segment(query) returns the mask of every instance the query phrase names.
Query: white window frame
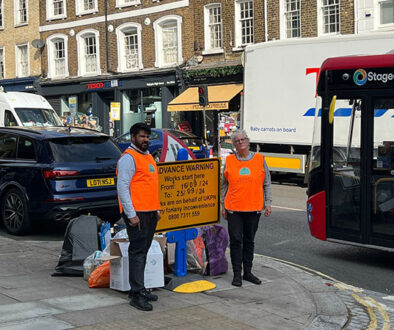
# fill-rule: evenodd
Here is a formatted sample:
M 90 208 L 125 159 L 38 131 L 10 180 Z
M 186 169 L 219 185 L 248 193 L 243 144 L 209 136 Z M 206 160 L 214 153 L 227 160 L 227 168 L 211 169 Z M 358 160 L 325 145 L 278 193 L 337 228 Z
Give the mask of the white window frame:
M 299 16 L 299 36 L 295 36 L 295 37 L 287 35 L 287 24 L 289 21 L 287 15 L 287 13 L 291 13 L 287 11 L 287 2 L 290 0 L 281 0 L 280 3 L 280 38 L 283 39 L 291 39 L 300 38 L 301 36 L 301 0 L 297 0 L 299 3 L 299 7 L 298 12 Z M 291 11 L 295 13 L 297 12 L 295 11 Z
M 131 6 L 136 6 L 141 4 L 141 0 L 129 0 L 131 1 L 125 0 L 116 0 L 116 8 L 121 8 Z
M 4 27 L 4 1 L 2 0 L 0 0 L 0 24 L 1 22 L 0 26 L 0 30 L 2 30 Z
M 0 64 L 1 62 L 1 58 L 2 60 L 2 72 L 3 76 L 0 75 L 0 80 L 3 79 L 5 79 L 6 75 L 5 70 L 5 49 L 4 47 L 0 47 Z
M 46 17 L 47 21 L 55 20 L 59 19 L 63 19 L 67 17 L 67 11 L 66 0 L 61 0 L 63 4 L 64 12 L 63 14 L 58 15 L 54 15 L 54 5 L 53 1 L 55 0 L 46 0 Z
M 90 14 L 98 12 L 98 4 L 97 0 L 93 0 L 94 8 L 89 10 L 84 10 L 84 1 L 86 0 L 75 0 L 75 7 L 76 15 L 79 16 Z
M 182 50 L 182 17 L 175 15 L 168 15 L 163 17 L 162 17 L 154 22 L 153 26 L 155 38 L 155 67 L 170 67 L 182 64 L 183 63 Z M 170 21 L 175 21 L 177 28 L 177 41 L 178 51 L 177 62 L 169 64 L 163 64 L 163 55 L 161 47 L 162 41 L 162 25 Z
M 47 38 L 46 42 L 47 46 L 48 69 L 48 78 L 54 79 L 67 77 L 69 76 L 68 65 L 68 36 L 64 34 L 54 34 Z M 65 73 L 62 75 L 57 75 L 56 73 L 55 60 L 54 52 L 55 50 L 55 46 L 54 42 L 58 40 L 62 39 L 64 43 L 65 61 L 64 66 L 65 64 Z
M 15 59 L 16 57 L 15 65 L 16 78 L 29 77 L 30 75 L 30 59 L 29 44 L 27 43 L 23 43 L 25 44 L 21 44 L 15 45 Z M 27 71 L 26 75 L 22 75 L 20 65 L 19 67 L 19 63 L 21 60 L 21 47 L 26 47 L 27 51 L 26 50 L 27 64 Z
M 87 29 L 79 32 L 76 36 L 77 43 L 78 65 L 78 76 L 93 76 L 101 74 L 100 54 L 99 31 L 92 29 Z M 92 34 L 95 38 L 96 47 L 97 69 L 95 72 L 86 72 L 85 49 L 85 38 L 91 36 Z
M 14 25 L 17 26 L 23 26 L 28 24 L 28 16 L 29 11 L 28 0 L 24 0 L 26 5 L 26 21 L 21 22 L 20 20 L 19 22 L 20 0 L 14 0 Z
M 255 14 L 255 9 L 254 0 L 235 0 L 235 13 L 234 17 L 235 23 L 234 21 L 235 48 L 232 50 L 239 50 L 241 49 L 248 44 L 253 44 L 254 42 L 254 33 L 255 31 L 254 26 L 255 18 L 254 20 Z M 242 27 L 240 23 L 241 17 L 241 3 L 245 3 L 246 2 L 252 2 L 253 8 L 253 19 L 252 17 L 253 25 L 253 42 L 251 43 L 242 43 L 242 33 L 241 29 Z
M 380 5 L 385 2 L 389 2 L 386 0 L 377 0 L 375 1 L 374 2 L 374 12 L 376 13 L 375 18 L 376 16 L 375 23 L 375 29 L 384 30 L 393 30 L 394 28 L 394 18 L 392 23 L 381 24 L 380 22 L 381 18 L 381 14 L 380 9 L 381 9 Z
M 223 47 L 223 14 L 222 7 L 221 3 L 213 3 L 204 6 L 204 44 L 205 48 L 203 52 L 203 55 L 210 54 L 217 54 L 222 53 L 224 52 Z M 217 25 L 220 25 L 220 29 L 221 47 L 211 47 L 211 34 L 209 18 L 210 10 L 216 8 L 220 8 L 220 23 Z
M 323 0 L 317 0 L 318 2 L 318 7 L 317 5 L 318 11 L 318 16 L 317 14 L 318 20 L 318 36 L 327 35 L 336 35 L 340 34 L 340 22 L 341 24 L 340 17 L 340 0 L 336 0 L 338 1 L 338 31 L 325 33 L 327 32 L 324 31 L 323 10 Z
M 142 39 L 141 34 L 142 28 L 140 24 L 136 23 L 125 23 L 121 25 L 116 29 L 117 40 L 118 58 L 118 65 L 117 72 L 125 72 L 134 71 L 138 70 L 143 69 L 142 56 Z M 138 66 L 135 68 L 127 69 L 125 60 L 124 59 L 126 55 L 125 48 L 125 30 L 130 28 L 134 28 L 137 32 L 138 50 Z

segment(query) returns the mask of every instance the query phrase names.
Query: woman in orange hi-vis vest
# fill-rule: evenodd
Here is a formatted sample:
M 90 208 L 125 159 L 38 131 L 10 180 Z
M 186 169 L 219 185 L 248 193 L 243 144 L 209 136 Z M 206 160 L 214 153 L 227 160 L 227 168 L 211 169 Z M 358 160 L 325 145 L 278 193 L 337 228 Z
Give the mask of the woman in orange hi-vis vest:
M 159 212 L 160 208 L 159 195 L 158 170 L 155 162 L 148 150 L 151 130 L 145 123 L 136 123 L 130 129 L 131 144 L 122 155 L 118 162 L 117 169 L 117 188 L 119 201 L 120 211 L 125 222 L 130 243 L 128 251 L 129 253 L 129 280 L 131 289 L 129 295 L 130 299 L 130 305 L 140 310 L 149 311 L 154 307 L 148 302 L 158 300 L 158 296 L 147 291 L 144 285 L 144 272 L 148 250 L 149 250 L 159 218 Z
M 262 281 L 252 273 L 252 267 L 254 251 L 254 240 L 258 227 L 259 220 L 262 213 L 266 216 L 270 216 L 271 212 L 271 182 L 269 170 L 262 154 L 251 152 L 249 149 L 249 140 L 244 130 L 237 130 L 231 135 L 232 142 L 235 148 L 236 152 L 226 158 L 221 184 L 222 202 L 222 214 L 224 218 L 228 220 L 228 228 L 230 240 L 230 254 L 234 274 L 232 285 L 237 286 L 242 286 L 242 279 L 259 285 Z M 243 267 L 243 278 L 241 275 Z

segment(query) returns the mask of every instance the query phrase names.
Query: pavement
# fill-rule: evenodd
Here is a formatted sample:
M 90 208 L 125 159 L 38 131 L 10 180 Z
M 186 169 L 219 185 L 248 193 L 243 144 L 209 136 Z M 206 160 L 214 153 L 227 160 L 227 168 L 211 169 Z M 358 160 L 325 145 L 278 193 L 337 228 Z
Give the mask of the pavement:
M 390 329 L 389 321 L 379 307 L 374 308 L 365 304 L 362 291 L 308 270 L 260 255 L 255 256 L 253 272 L 262 280 L 262 285 L 257 285 L 244 281 L 241 288 L 231 286 L 232 274 L 231 269 L 224 275 L 202 278 L 216 283 L 216 288 L 207 292 L 188 294 L 176 293 L 162 288 L 153 290 L 159 297 L 159 301 L 153 303 L 153 311 L 145 312 L 137 310 L 129 305 L 127 294 L 109 289 L 90 289 L 87 282 L 81 277 L 51 277 L 58 260 L 62 245 L 62 241 L 44 241 L 22 240 L 5 237 L 0 234 L 0 329 L 14 330 L 24 329 L 55 330 L 76 328 L 97 330 L 102 329 L 228 329 L 355 329 L 377 328 Z M 378 311 L 371 317 L 371 309 Z

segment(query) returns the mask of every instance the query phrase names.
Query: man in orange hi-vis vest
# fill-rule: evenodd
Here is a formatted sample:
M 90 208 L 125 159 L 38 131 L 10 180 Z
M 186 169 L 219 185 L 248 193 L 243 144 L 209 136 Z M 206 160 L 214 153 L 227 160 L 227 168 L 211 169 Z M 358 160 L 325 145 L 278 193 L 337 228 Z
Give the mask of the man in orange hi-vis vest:
M 232 134 L 231 139 L 236 151 L 235 154 L 229 155 L 226 159 L 221 184 L 221 192 L 224 203 L 222 206 L 222 214 L 224 218 L 228 220 L 228 228 L 230 240 L 230 255 L 234 274 L 232 285 L 237 286 L 242 286 L 242 277 L 241 275 L 243 267 L 243 279 L 256 284 L 261 284 L 261 280 L 252 273 L 252 267 L 254 251 L 254 241 L 257 230 L 260 217 L 263 211 L 265 216 L 270 216 L 271 212 L 271 182 L 269 170 L 262 154 L 256 153 L 249 151 L 249 140 L 244 130 L 237 130 Z
M 144 311 L 151 311 L 153 308 L 149 301 L 158 301 L 158 296 L 147 291 L 144 285 L 144 272 L 147 256 L 160 215 L 159 214 L 160 207 L 159 196 L 158 170 L 155 161 L 148 151 L 151 128 L 144 123 L 136 123 L 130 129 L 131 145 L 124 152 L 118 162 L 117 169 L 117 187 L 120 210 L 126 224 L 130 243 L 129 246 L 129 280 L 131 289 L 129 294 L 131 306 Z

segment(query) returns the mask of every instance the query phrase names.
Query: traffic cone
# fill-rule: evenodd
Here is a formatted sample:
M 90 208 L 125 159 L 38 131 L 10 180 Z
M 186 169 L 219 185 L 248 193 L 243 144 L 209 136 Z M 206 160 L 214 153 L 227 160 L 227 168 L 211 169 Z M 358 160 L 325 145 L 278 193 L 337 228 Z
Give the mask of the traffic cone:
M 210 148 L 209 153 L 209 158 L 213 158 L 213 148 Z

